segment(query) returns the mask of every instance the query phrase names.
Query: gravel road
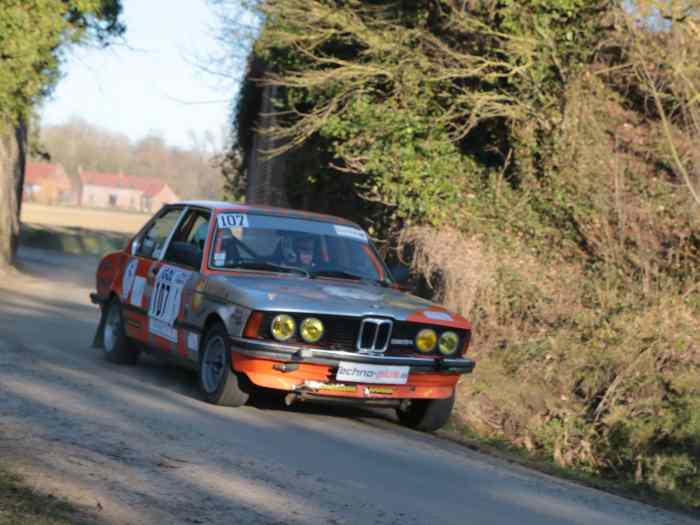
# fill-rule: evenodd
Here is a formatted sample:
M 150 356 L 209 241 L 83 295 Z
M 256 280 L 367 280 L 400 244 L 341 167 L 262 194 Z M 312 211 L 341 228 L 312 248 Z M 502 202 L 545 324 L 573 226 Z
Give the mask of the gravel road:
M 21 249 L 22 274 L 0 276 L 0 462 L 24 474 L 33 487 L 73 501 L 100 523 L 129 524 L 394 524 L 517 524 L 700 524 L 696 521 L 504 463 L 429 435 L 406 430 L 394 424 L 387 414 L 309 406 L 286 409 L 274 398 L 238 410 L 207 405 L 198 398 L 195 375 L 146 358 L 133 368 L 109 364 L 90 346 L 99 311 L 88 302 L 97 260 Z

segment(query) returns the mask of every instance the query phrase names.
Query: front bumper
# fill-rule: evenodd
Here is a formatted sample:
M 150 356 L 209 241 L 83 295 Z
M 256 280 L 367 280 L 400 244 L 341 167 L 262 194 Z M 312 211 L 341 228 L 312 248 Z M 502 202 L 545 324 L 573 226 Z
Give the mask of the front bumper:
M 337 367 L 341 361 L 348 362 L 383 365 L 410 366 L 410 373 L 453 374 L 460 374 L 471 373 L 475 367 L 475 362 L 467 358 L 448 358 L 408 357 L 360 354 L 355 352 L 339 351 L 285 344 L 269 341 L 262 341 L 236 337 L 231 337 L 232 350 L 248 357 L 265 359 L 287 363 L 307 363 Z
M 92 303 L 93 304 L 102 306 L 108 302 L 108 300 L 99 296 L 97 293 L 93 292 L 94 293 L 90 293 L 90 299 Z
M 472 372 L 475 363 L 469 359 L 435 359 L 414 357 L 375 356 L 282 344 L 274 342 L 252 340 L 234 337 L 231 341 L 232 366 L 235 371 L 244 374 L 257 386 L 286 391 L 300 399 L 307 398 L 345 400 L 349 402 L 376 403 L 394 403 L 412 399 L 444 399 L 453 395 L 455 386 L 462 374 Z M 342 362 L 350 362 L 379 365 L 409 366 L 409 374 L 405 384 L 371 384 L 337 379 L 338 366 Z

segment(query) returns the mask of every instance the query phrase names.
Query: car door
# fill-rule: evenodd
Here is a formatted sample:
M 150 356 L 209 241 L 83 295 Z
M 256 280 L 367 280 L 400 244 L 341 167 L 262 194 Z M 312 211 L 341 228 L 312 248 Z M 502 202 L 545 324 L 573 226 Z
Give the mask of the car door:
M 158 334 L 154 334 L 150 326 L 148 313 L 151 307 L 151 301 L 156 276 L 161 266 L 161 262 L 170 238 L 183 217 L 185 210 L 185 206 L 164 207 L 133 242 L 131 248 L 131 255 L 126 265 L 122 281 L 122 303 L 124 311 L 126 332 L 129 337 L 142 343 L 167 349 L 167 332 L 165 342 L 158 339 Z
M 190 314 L 197 305 L 193 304 L 196 295 L 200 293 L 204 278 L 201 272 L 205 247 L 211 224 L 211 211 L 190 207 L 178 225 L 169 243 L 156 279 L 154 298 L 151 303 L 153 307 L 149 311 L 149 323 L 168 336 L 173 351 L 183 360 L 197 361 L 200 332 L 198 327 L 188 324 Z M 167 323 L 167 327 L 157 325 L 162 322 Z

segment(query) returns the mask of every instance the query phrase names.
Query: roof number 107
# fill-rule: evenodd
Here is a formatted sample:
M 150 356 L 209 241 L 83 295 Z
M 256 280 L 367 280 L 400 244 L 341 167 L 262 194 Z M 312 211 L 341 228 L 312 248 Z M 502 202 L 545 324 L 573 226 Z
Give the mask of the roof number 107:
M 246 214 L 240 214 L 229 213 L 225 214 L 220 214 L 217 218 L 218 228 L 222 229 L 225 228 L 244 227 L 244 228 L 249 226 L 248 219 Z

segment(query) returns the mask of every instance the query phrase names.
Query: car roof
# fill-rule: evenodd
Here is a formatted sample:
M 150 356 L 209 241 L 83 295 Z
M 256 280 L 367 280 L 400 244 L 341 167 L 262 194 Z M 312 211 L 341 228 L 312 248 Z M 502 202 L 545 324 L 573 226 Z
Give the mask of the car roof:
M 171 203 L 170 206 L 182 205 L 189 206 L 193 206 L 210 209 L 215 212 L 234 212 L 255 213 L 285 217 L 316 220 L 341 224 L 349 225 L 362 229 L 356 223 L 336 216 L 286 208 L 261 205 L 248 205 L 237 203 L 231 203 L 223 201 L 199 200 L 190 200 Z

